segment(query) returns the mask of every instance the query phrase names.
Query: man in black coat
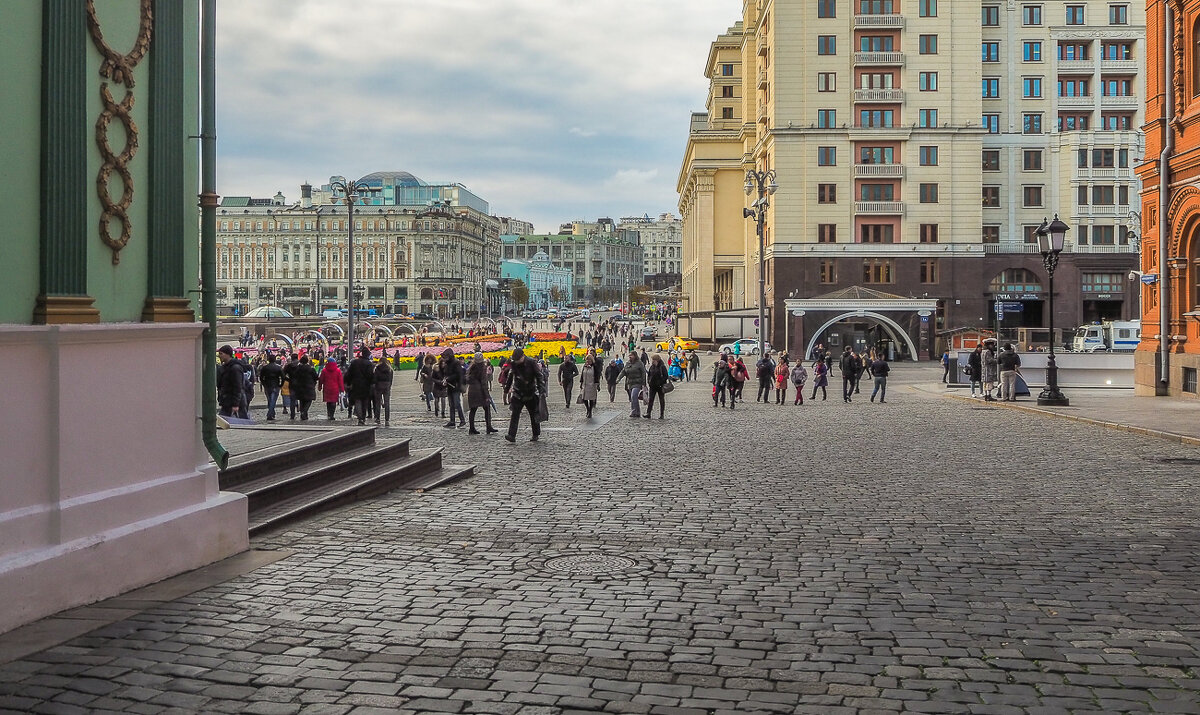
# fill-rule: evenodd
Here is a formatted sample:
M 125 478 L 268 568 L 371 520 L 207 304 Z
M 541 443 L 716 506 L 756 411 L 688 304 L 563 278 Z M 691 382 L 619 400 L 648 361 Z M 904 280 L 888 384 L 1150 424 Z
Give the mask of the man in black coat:
M 223 345 L 218 351 L 218 358 L 221 363 L 217 376 L 218 403 L 220 408 L 220 415 L 227 417 L 233 416 L 234 411 L 239 405 L 244 397 L 244 370 L 241 362 L 234 358 L 231 346 Z
M 316 396 L 316 388 L 318 380 L 318 376 L 307 355 L 299 361 L 292 373 L 290 383 L 290 390 L 294 403 L 299 401 L 300 420 L 308 420 L 308 411 Z
M 282 368 L 282 382 L 287 385 L 289 394 L 284 404 L 284 411 L 289 414 L 289 419 L 295 419 L 296 413 L 298 406 L 298 400 L 294 391 L 293 377 L 298 364 L 297 358 L 295 353 L 290 353 L 287 361 Z
M 526 357 L 522 349 L 518 348 L 513 351 L 513 356 L 507 378 L 511 387 L 509 404 L 512 411 L 509 428 L 505 438 L 508 442 L 514 442 L 519 424 L 520 414 L 523 409 L 528 411 L 533 434 L 531 441 L 538 441 L 540 434 L 540 429 L 538 417 L 541 378 L 539 369 L 534 361 Z
M 560 365 L 558 371 L 558 382 L 563 387 L 566 404 L 566 408 L 570 409 L 574 380 L 578 373 L 578 369 L 573 355 L 567 354 Z
M 374 367 L 369 358 L 367 348 L 361 348 L 358 357 L 351 361 L 344 376 L 347 395 L 353 409 L 357 414 L 359 425 L 364 425 L 368 410 L 368 406 L 373 396 Z
M 604 376 L 610 397 L 610 403 L 615 402 L 615 394 L 617 383 L 619 380 L 622 369 L 622 364 L 619 358 L 614 358 L 604 369 Z
M 840 363 L 843 385 L 843 397 L 845 402 L 850 403 L 861 364 L 861 362 L 857 355 L 848 346 L 844 348 Z
M 263 388 L 268 406 L 266 420 L 275 421 L 275 409 L 282 384 L 283 376 L 283 368 L 276 363 L 276 356 L 272 353 L 267 353 L 267 363 L 259 371 L 259 381 Z
M 387 359 L 385 350 L 385 356 L 381 356 L 374 368 L 373 395 L 373 410 L 376 425 L 380 423 L 381 407 L 383 411 L 385 427 L 390 424 L 390 392 L 394 376 L 394 369 Z
M 764 354 L 757 363 L 758 391 L 756 398 L 756 402 L 761 401 L 765 403 L 769 402 L 770 398 L 770 393 L 773 383 L 776 364 L 772 358 L 768 355 Z

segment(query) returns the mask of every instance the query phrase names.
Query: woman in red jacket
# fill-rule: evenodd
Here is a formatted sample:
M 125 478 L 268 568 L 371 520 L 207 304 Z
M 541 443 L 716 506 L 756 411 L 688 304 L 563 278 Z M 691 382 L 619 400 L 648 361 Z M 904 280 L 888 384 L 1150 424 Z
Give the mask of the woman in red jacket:
M 328 420 L 334 420 L 335 411 L 340 397 L 340 393 L 344 391 L 344 379 L 341 371 L 333 359 L 329 359 L 322 370 L 318 379 L 318 383 L 322 389 L 322 396 L 327 408 Z

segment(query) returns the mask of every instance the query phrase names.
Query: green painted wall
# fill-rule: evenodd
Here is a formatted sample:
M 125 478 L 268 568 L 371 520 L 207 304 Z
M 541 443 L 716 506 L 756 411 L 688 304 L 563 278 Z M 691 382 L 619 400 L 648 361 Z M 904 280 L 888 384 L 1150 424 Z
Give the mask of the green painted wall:
M 200 136 L 200 112 L 199 93 L 200 71 L 199 57 L 200 39 L 200 14 L 199 0 L 184 1 L 187 15 L 184 34 L 185 56 L 188 60 L 185 69 L 185 107 L 184 111 L 186 136 L 179 139 L 185 146 L 185 175 L 183 179 L 186 183 L 183 196 L 185 220 L 184 224 L 185 268 L 184 284 L 189 292 L 194 313 L 200 320 L 199 277 L 200 273 L 199 256 L 200 235 L 198 202 L 200 167 L 200 141 L 190 138 Z
M 38 293 L 39 242 L 39 209 L 36 195 L 39 187 L 40 85 L 40 42 L 42 9 L 40 0 L 3 0 L 0 4 L 0 68 L 0 95 L 3 99 L 4 116 L 0 126 L 0 157 L 4 157 L 5 179 L 13 193 L 7 202 L 6 217 L 0 229 L 0 323 L 29 324 Z

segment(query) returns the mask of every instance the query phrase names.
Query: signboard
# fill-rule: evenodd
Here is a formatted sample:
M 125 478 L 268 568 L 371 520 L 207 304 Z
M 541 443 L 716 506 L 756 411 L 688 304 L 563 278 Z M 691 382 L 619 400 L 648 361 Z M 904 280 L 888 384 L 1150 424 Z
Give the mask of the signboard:
M 1041 300 L 1042 298 L 1040 294 L 1036 293 L 997 293 L 995 297 L 997 301 L 1012 301 L 1016 300 L 1020 301 Z
M 1143 274 L 1141 277 L 1141 283 L 1148 285 L 1152 285 L 1158 282 L 1158 274 Z

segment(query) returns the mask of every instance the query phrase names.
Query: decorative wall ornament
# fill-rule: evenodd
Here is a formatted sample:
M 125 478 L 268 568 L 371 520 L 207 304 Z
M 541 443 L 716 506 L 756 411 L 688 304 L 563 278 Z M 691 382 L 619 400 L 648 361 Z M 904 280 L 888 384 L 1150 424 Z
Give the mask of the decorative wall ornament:
M 100 70 L 101 76 L 125 87 L 125 95 L 119 103 L 115 101 L 107 82 L 100 83 L 100 94 L 104 108 L 96 121 L 96 141 L 103 160 L 97 179 L 97 192 L 102 208 L 99 226 L 101 239 L 113 252 L 113 264 L 119 264 L 119 253 L 128 243 L 131 233 L 130 220 L 127 211 L 132 202 L 134 189 L 132 176 L 128 167 L 138 149 L 138 129 L 131 116 L 134 103 L 133 87 L 134 83 L 133 71 L 148 52 L 152 37 L 153 0 L 140 0 L 140 17 L 138 33 L 132 50 L 127 54 L 120 54 L 105 42 L 96 14 L 94 0 L 86 0 L 87 26 L 94 45 L 103 57 Z M 108 128 L 114 117 L 120 121 L 125 131 L 125 146 L 118 154 L 109 143 Z M 119 199 L 114 200 L 109 185 L 114 170 L 120 178 L 121 190 Z M 113 221 L 119 222 L 121 227 L 120 236 L 114 239 L 110 230 Z
M 1178 0 L 1173 0 L 1172 5 L 1174 11 L 1173 20 L 1173 56 L 1172 79 L 1175 107 L 1173 123 L 1178 131 L 1182 131 L 1183 126 L 1182 119 L 1186 104 L 1184 75 L 1185 69 L 1184 37 L 1185 33 L 1183 6 Z

